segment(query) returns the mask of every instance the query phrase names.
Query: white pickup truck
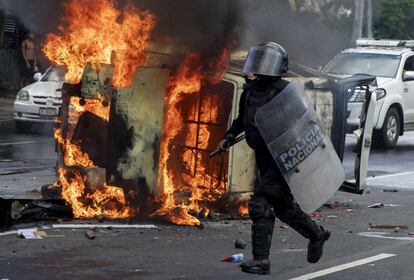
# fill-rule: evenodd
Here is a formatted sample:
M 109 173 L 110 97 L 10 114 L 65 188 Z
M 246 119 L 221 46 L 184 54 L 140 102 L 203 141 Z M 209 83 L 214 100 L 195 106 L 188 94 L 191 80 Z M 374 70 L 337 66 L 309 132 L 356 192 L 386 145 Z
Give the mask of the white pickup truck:
M 341 52 L 321 70 L 326 75 L 342 78 L 357 74 L 368 74 L 377 77 L 376 96 L 377 94 L 377 105 L 374 115 L 374 143 L 378 146 L 389 149 L 394 148 L 397 143 L 399 136 L 408 131 L 414 130 L 414 41 L 382 40 L 361 39 L 357 41 L 357 47 L 345 50 Z M 348 102 L 348 114 L 347 123 L 349 132 L 356 130 L 360 123 L 361 108 L 365 99 L 365 90 L 356 90 L 354 91 L 349 91 Z

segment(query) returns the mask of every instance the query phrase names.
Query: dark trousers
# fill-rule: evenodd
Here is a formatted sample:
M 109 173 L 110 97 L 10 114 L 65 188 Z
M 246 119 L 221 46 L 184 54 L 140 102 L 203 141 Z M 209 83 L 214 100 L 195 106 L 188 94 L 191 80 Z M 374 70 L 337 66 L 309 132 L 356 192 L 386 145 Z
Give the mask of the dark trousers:
M 254 194 L 249 203 L 249 213 L 253 222 L 252 227 L 252 238 L 253 256 L 257 259 L 264 259 L 269 257 L 271 242 L 274 226 L 275 217 L 287 224 L 298 232 L 307 239 L 316 239 L 320 231 L 320 227 L 305 213 L 295 201 L 290 189 L 267 148 L 255 148 L 257 166 L 259 171 L 259 177 Z

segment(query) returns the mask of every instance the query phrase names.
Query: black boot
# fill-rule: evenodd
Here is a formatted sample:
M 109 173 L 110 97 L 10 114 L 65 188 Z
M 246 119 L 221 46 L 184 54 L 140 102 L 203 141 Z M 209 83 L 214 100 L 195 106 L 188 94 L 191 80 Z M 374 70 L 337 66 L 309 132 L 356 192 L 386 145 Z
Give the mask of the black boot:
M 249 203 L 249 213 L 252 220 L 252 251 L 254 259 L 241 264 L 240 267 L 243 272 L 255 274 L 270 274 L 270 266 L 269 257 L 275 218 L 273 210 L 265 199 L 261 197 L 255 196 Z
M 330 236 L 330 232 L 322 227 L 317 225 L 307 214 L 303 212 L 299 205 L 295 202 L 293 209 L 286 211 L 282 213 L 278 216 L 282 221 L 286 223 L 299 233 L 304 237 L 310 240 L 308 246 L 308 253 L 307 258 L 308 262 L 313 263 L 318 262 L 321 257 L 323 253 L 323 247 L 324 243 L 328 240 Z
M 308 245 L 308 249 L 307 260 L 310 263 L 317 263 L 322 256 L 324 243 L 329 239 L 331 233 L 327 230 L 322 227 L 320 227 L 320 232 L 317 237 L 318 238 L 312 239 L 311 238 Z
M 246 273 L 265 275 L 270 274 L 270 264 L 269 259 L 254 259 L 249 261 L 248 261 L 240 265 L 242 271 Z

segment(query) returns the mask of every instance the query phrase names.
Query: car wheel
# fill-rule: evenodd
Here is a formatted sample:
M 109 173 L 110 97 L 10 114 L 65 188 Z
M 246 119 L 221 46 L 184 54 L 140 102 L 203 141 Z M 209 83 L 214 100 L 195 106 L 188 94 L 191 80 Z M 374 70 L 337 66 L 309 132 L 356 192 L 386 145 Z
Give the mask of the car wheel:
M 17 121 L 16 120 L 15 125 L 17 132 L 22 133 L 26 133 L 30 132 L 30 130 L 32 126 L 32 124 L 30 123 L 24 122 L 20 122 Z
M 401 124 L 400 119 L 398 112 L 395 108 L 390 108 L 387 113 L 384 122 L 383 127 L 379 130 L 375 132 L 375 139 L 378 145 L 379 146 L 386 149 L 393 149 L 396 145 L 398 141 L 400 133 Z

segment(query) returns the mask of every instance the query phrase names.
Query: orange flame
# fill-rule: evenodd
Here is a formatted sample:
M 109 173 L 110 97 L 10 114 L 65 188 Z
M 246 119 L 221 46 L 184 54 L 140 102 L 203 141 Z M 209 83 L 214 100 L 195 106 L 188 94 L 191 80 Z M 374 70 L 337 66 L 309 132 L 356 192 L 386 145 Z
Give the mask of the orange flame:
M 94 167 L 93 162 L 89 158 L 88 154 L 82 152 L 78 145 L 67 140 L 71 138 L 73 131 L 78 120 L 81 115 L 86 111 L 93 113 L 107 121 L 109 120 L 109 114 L 110 106 L 103 106 L 102 102 L 105 98 L 101 95 L 99 95 L 99 99 L 85 99 L 85 105 L 81 106 L 79 97 L 71 97 L 69 107 L 69 123 L 74 124 L 69 126 L 68 133 L 65 140 L 62 134 L 61 129 L 59 128 L 55 130 L 54 136 L 58 143 L 64 147 L 64 162 L 66 166 L 71 166 Z
M 123 189 L 115 186 L 110 186 L 105 183 L 102 188 L 96 190 L 92 193 L 86 190 L 86 178 L 78 171 L 70 170 L 70 172 L 60 167 L 59 172 L 59 180 L 62 187 L 62 197 L 71 205 L 73 213 L 76 218 L 91 218 L 99 216 L 110 218 L 127 218 L 134 215 L 135 211 L 127 205 Z M 84 104 L 81 105 L 79 97 L 70 97 L 69 108 L 68 129 L 67 134 L 64 138 L 60 128 L 56 129 L 54 135 L 59 144 L 63 147 L 64 163 L 67 167 L 77 167 L 92 168 L 96 166 L 85 152 L 82 151 L 78 144 L 70 141 L 72 135 L 80 116 L 85 112 L 88 111 L 100 117 L 105 121 L 109 121 L 109 115 L 110 105 L 103 106 L 104 97 L 100 94 L 98 99 L 84 99 Z
M 48 34 L 43 49 L 46 56 L 56 64 L 66 66 L 67 72 L 65 79 L 72 83 L 79 83 L 85 67 L 89 62 L 98 72 L 100 64 L 114 64 L 114 73 L 111 84 L 116 87 L 126 87 L 131 83 L 135 70 L 140 66 L 146 63 L 147 57 L 146 50 L 155 22 L 155 17 L 147 11 L 141 11 L 132 4 L 128 4 L 122 13 L 117 7 L 115 0 L 69 0 L 64 4 L 65 12 L 58 34 Z M 65 167 L 76 167 L 59 170 L 59 175 L 63 198 L 72 206 L 75 217 L 88 218 L 98 216 L 103 216 L 113 218 L 125 218 L 134 215 L 134 210 L 127 206 L 123 189 L 96 182 L 92 183 L 103 185 L 103 187 L 92 192 L 87 190 L 86 186 L 87 178 L 78 171 L 71 170 L 77 167 L 90 168 L 96 167 L 88 154 L 82 151 L 78 143 L 74 143 L 70 141 L 80 117 L 84 112 L 88 111 L 108 122 L 110 105 L 104 106 L 104 96 L 99 94 L 99 99 L 84 99 L 84 104 L 79 97 L 71 97 L 69 102 L 68 123 L 66 134 L 62 135 L 60 128 L 55 131 L 55 137 L 63 149 Z M 94 189 L 98 186 L 88 186 Z
M 197 125 L 184 124 L 184 119 L 179 105 L 187 96 L 199 93 L 204 83 L 218 83 L 224 75 L 230 51 L 226 50 L 205 69 L 202 56 L 196 53 L 189 53 L 179 67 L 175 75 L 170 78 L 168 86 L 168 92 L 165 100 L 166 108 L 163 135 L 160 152 L 159 173 L 159 184 L 162 188 L 162 193 L 160 197 L 162 207 L 153 214 L 161 216 L 167 216 L 171 222 L 182 225 L 199 225 L 200 221 L 189 213 L 194 212 L 208 214 L 209 210 L 205 208 L 208 202 L 214 202 L 224 194 L 226 189 L 226 182 L 213 183 L 213 188 L 206 187 L 206 183 L 210 183 L 214 181 L 205 171 L 206 153 L 177 150 L 175 146 L 183 132 L 185 133 L 185 145 L 203 150 L 207 149 L 210 137 L 210 132 L 207 126 L 202 124 L 198 128 L 199 132 L 197 136 Z M 207 104 L 201 104 L 200 112 L 196 111 L 197 104 L 189 108 L 190 112 L 197 112 L 200 116 L 201 122 L 208 114 L 213 121 L 218 118 L 218 101 L 211 108 L 207 108 Z M 179 173 L 176 161 L 181 158 L 180 166 L 185 166 L 190 169 L 195 165 L 195 170 Z M 214 75 L 210 76 L 208 72 L 215 65 Z
M 143 12 L 131 4 L 127 5 L 124 12 L 119 11 L 114 0 L 69 0 L 65 5 L 65 15 L 63 19 L 63 24 L 59 26 L 59 34 L 48 34 L 43 49 L 46 56 L 58 65 L 65 65 L 67 68 L 66 81 L 78 84 L 86 64 L 90 63 L 97 69 L 100 64 L 108 64 L 113 63 L 115 67 L 113 81 L 113 85 L 117 87 L 125 87 L 129 85 L 137 67 L 146 63 L 147 57 L 144 51 L 147 47 L 155 22 L 155 17 L 148 11 Z
M 243 216 L 247 216 L 249 215 L 248 204 L 245 202 L 240 204 L 238 209 L 238 213 Z
M 62 196 L 66 201 L 70 203 L 75 218 L 91 218 L 101 216 L 109 218 L 127 218 L 132 216 L 134 212 L 131 208 L 127 206 L 123 189 L 105 184 L 103 188 L 95 190 L 93 193 L 85 193 L 85 183 L 86 179 L 77 171 L 65 171 L 62 167 L 59 170 L 59 176 L 62 187 Z

